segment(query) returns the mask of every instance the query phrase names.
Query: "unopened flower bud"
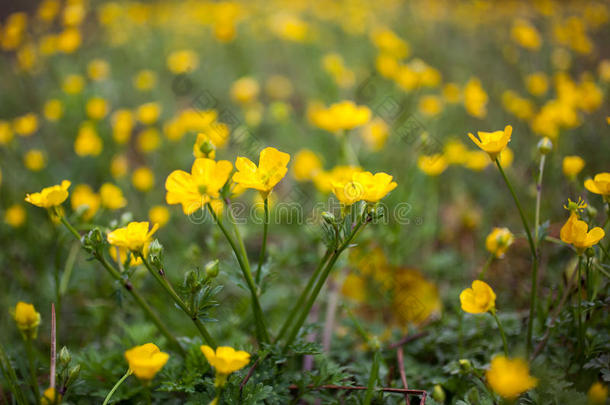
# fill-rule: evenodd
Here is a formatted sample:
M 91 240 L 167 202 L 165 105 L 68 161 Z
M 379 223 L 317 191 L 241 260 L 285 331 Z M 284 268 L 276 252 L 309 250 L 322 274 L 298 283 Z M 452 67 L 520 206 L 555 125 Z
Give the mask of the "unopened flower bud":
M 433 389 L 432 395 L 431 395 L 434 400 L 441 403 L 445 403 L 446 395 L 441 385 L 440 384 L 436 384 Z
M 472 365 L 469 359 L 459 359 L 458 361 L 463 372 L 470 372 L 472 369 Z
M 538 151 L 540 154 L 545 155 L 551 152 L 553 147 L 552 141 L 547 137 L 545 137 L 539 141 L 537 145 Z
M 325 211 L 321 213 L 323 220 L 329 224 L 332 225 L 334 224 L 336 220 L 334 215 L 332 213 Z
M 207 277 L 210 278 L 214 278 L 218 276 L 219 272 L 219 262 L 217 259 L 207 263 L 205 266 L 205 272 Z
M 59 353 L 59 356 L 58 356 L 60 364 L 64 365 L 64 366 L 68 365 L 71 361 L 71 355 L 68 349 L 64 346 L 63 346 Z

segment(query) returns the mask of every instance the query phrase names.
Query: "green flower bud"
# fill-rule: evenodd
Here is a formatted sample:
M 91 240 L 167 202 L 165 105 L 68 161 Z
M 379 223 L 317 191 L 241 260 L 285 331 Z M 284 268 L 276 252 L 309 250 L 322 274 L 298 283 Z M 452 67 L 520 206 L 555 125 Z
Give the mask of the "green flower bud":
M 71 361 L 71 355 L 68 349 L 64 346 L 63 346 L 59 353 L 58 359 L 59 358 L 60 365 L 67 366 Z
M 540 154 L 545 155 L 551 152 L 553 147 L 552 141 L 547 137 L 545 137 L 539 141 L 537 145 L 538 151 Z
M 205 272 L 207 277 L 210 278 L 214 278 L 218 276 L 219 272 L 219 262 L 217 259 L 207 263 L 205 266 Z
M 434 387 L 431 395 L 434 400 L 438 402 L 444 403 L 446 399 L 446 395 L 444 391 L 444 390 L 440 384 L 436 384 Z

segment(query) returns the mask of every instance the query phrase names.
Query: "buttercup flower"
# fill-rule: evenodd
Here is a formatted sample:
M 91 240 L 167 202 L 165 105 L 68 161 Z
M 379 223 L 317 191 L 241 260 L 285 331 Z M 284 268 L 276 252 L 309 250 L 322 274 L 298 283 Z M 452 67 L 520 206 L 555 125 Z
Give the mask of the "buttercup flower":
M 579 156 L 565 156 L 562 162 L 562 169 L 565 176 L 571 179 L 573 179 L 581 172 L 585 165 L 585 161 Z
M 486 249 L 496 257 L 499 258 L 503 257 L 506 251 L 514 241 L 514 236 L 508 228 L 501 228 L 495 227 L 492 231 L 486 238 Z
M 219 387 L 225 384 L 228 375 L 245 367 L 250 361 L 250 354 L 244 351 L 236 351 L 234 348 L 226 346 L 219 346 L 215 351 L 210 347 L 206 345 L 202 345 L 200 348 L 206 359 L 211 366 L 215 368 L 216 372 L 216 386 Z
M 377 173 L 374 175 L 370 172 L 359 172 L 352 173 L 352 179 L 344 182 L 338 181 L 334 181 L 332 184 L 334 194 L 341 203 L 346 205 L 350 205 L 362 200 L 372 203 L 378 202 L 397 186 L 396 182 L 392 181 L 393 177 L 383 172 Z
M 208 135 L 204 132 L 200 132 L 197 136 L 196 141 L 193 146 L 193 155 L 197 158 L 203 158 L 214 159 L 216 154 L 216 146 Z
M 152 380 L 157 373 L 162 369 L 169 359 L 169 354 L 162 352 L 154 343 L 148 343 L 143 345 L 134 347 L 124 352 L 124 354 L 130 369 L 137 378 L 143 380 Z
M 69 193 L 67 191 L 71 184 L 69 180 L 64 180 L 60 185 L 56 185 L 44 188 L 41 192 L 27 194 L 25 200 L 26 201 L 38 207 L 47 208 L 58 206 L 64 202 L 68 197 Z
M 127 201 L 124 196 L 122 190 L 117 186 L 111 183 L 104 183 L 101 187 L 99 191 L 101 199 L 101 204 L 102 206 L 111 210 L 116 210 L 121 208 L 127 205 Z
M 448 163 L 444 156 L 440 154 L 435 154 L 431 155 L 423 155 L 418 158 L 418 168 L 424 173 L 430 176 L 437 176 L 441 174 L 448 167 Z
M 587 179 L 584 184 L 586 189 L 593 193 L 602 195 L 607 198 L 610 196 L 610 172 L 603 172 L 595 175 L 594 179 Z
M 260 152 L 258 168 L 250 159 L 243 157 L 236 158 L 236 167 L 237 171 L 233 176 L 233 181 L 244 188 L 252 188 L 258 190 L 265 196 L 269 194 L 275 185 L 277 185 L 285 175 L 287 171 L 287 165 L 291 156 L 272 147 L 267 147 Z
M 258 82 L 254 78 L 250 77 L 242 77 L 233 83 L 230 93 L 231 93 L 231 98 L 235 101 L 242 104 L 247 104 L 251 103 L 257 99 L 260 89 Z
M 478 138 L 471 133 L 468 134 L 470 138 L 475 144 L 489 155 L 492 160 L 495 160 L 498 156 L 506 147 L 511 138 L 512 130 L 512 126 L 507 125 L 503 131 L 500 130 L 492 132 L 488 132 L 478 131 Z
M 371 118 L 371 110 L 365 106 L 357 106 L 353 101 L 343 101 L 333 104 L 329 108 L 315 107 L 309 110 L 309 116 L 312 123 L 316 126 L 330 132 L 335 132 L 343 130 L 349 130 L 366 124 Z
M 18 228 L 24 224 L 26 219 L 26 211 L 22 205 L 15 204 L 8 207 L 5 212 L 4 217 L 4 222 L 14 228 Z
M 57 405 L 61 403 L 62 397 L 53 387 L 48 387 L 44 392 L 41 398 L 41 405 Z
M 148 167 L 143 166 L 138 168 L 133 172 L 132 177 L 132 182 L 135 188 L 140 191 L 145 192 L 151 190 L 155 182 L 154 172 Z
M 294 162 L 292 169 L 295 180 L 300 181 L 307 181 L 312 179 L 322 167 L 322 162 L 316 153 L 308 149 L 302 149 L 295 155 Z
M 579 219 L 577 214 L 573 211 L 567 221 L 561 229 L 560 234 L 561 240 L 566 243 L 571 244 L 581 253 L 589 247 L 596 245 L 600 240 L 604 238 L 605 234 L 604 230 L 599 227 L 595 227 L 589 231 L 587 223 Z
M 490 368 L 486 373 L 486 378 L 488 383 L 494 392 L 507 399 L 513 399 L 517 397 L 521 394 L 533 388 L 537 385 L 537 379 L 531 376 L 529 372 L 529 367 L 525 360 L 519 358 L 511 359 L 504 356 L 497 356 L 492 359 Z
M 71 198 L 71 205 L 73 210 L 76 210 L 82 207 L 86 207 L 86 210 L 84 210 L 82 216 L 84 220 L 88 220 L 92 218 L 98 210 L 100 205 L 100 196 L 93 191 L 89 185 L 82 184 L 75 187 L 72 193 Z
M 468 313 L 477 314 L 495 310 L 495 303 L 496 295 L 490 286 L 486 283 L 476 279 L 472 284 L 471 288 L 464 289 L 460 295 L 461 308 Z
M 170 218 L 170 214 L 168 210 L 165 206 L 157 205 L 150 208 L 148 213 L 151 222 L 159 224 L 159 227 L 163 227 L 168 222 Z
M 599 382 L 594 382 L 589 389 L 587 395 L 589 405 L 602 405 L 606 404 L 606 401 L 608 397 L 608 387 L 603 384 Z
M 181 204 L 185 214 L 189 215 L 198 209 L 204 207 L 208 202 L 215 208 L 222 205 L 218 199 L 220 196 L 220 190 L 228 180 L 233 167 L 229 161 L 223 160 L 217 162 L 211 159 L 203 158 L 198 158 L 193 164 L 190 174 L 181 170 L 177 170 L 171 173 L 166 180 L 165 187 L 167 191 L 166 196 L 166 202 L 171 205 L 176 204 Z
M 37 312 L 32 304 L 19 301 L 15 307 L 12 314 L 15 321 L 25 340 L 26 339 L 35 339 L 37 335 L 37 331 L 41 320 L 40 313 Z
M 150 240 L 152 235 L 156 232 L 159 227 L 158 224 L 154 224 L 151 230 L 149 232 L 149 222 L 131 222 L 125 227 L 117 229 L 108 234 L 107 239 L 110 244 L 114 246 L 123 247 L 136 252 L 142 252 L 144 247 Z

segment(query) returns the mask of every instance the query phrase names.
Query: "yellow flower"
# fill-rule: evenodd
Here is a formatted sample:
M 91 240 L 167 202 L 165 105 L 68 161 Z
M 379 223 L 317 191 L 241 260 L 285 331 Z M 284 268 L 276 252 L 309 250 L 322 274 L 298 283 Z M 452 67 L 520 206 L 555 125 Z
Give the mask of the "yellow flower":
M 93 59 L 87 66 L 87 72 L 89 77 L 94 81 L 99 81 L 103 80 L 107 78 L 110 70 L 109 64 L 105 60 L 99 59 Z
M 265 196 L 274 188 L 285 175 L 287 171 L 287 165 L 291 156 L 272 147 L 267 147 L 260 152 L 258 168 L 250 159 L 243 157 L 236 158 L 236 167 L 237 171 L 233 176 L 233 181 L 244 188 L 252 188 L 258 190 Z
M 73 210 L 76 210 L 82 207 L 88 208 L 83 212 L 83 219 L 88 220 L 92 218 L 98 210 L 100 205 L 100 196 L 93 191 L 89 185 L 82 184 L 75 187 L 71 195 L 71 205 Z
M 117 155 L 111 159 L 110 168 L 111 175 L 115 178 L 120 178 L 124 176 L 127 172 L 128 168 L 128 163 L 127 158 L 123 155 Z
M 98 135 L 94 127 L 91 123 L 85 122 L 80 127 L 74 144 L 74 148 L 77 155 L 82 157 L 87 156 L 98 156 L 102 152 L 103 146 L 102 139 Z
M 134 120 L 133 115 L 131 111 L 126 109 L 122 109 L 115 111 L 112 115 L 111 119 L 113 130 L 113 138 L 117 144 L 126 144 L 131 136 L 131 134 L 134 124 Z
M 514 159 L 514 154 L 512 150 L 508 147 L 506 147 L 500 154 L 498 157 L 500 163 L 503 168 L 509 167 L 511 166 Z
M 69 194 L 67 190 L 70 186 L 70 181 L 64 180 L 60 185 L 56 185 L 44 188 L 41 192 L 34 193 L 26 195 L 25 201 L 39 207 L 48 208 L 60 205 L 67 199 Z
M 175 74 L 179 74 L 191 72 L 197 68 L 199 63 L 198 56 L 194 51 L 190 50 L 178 50 L 180 51 L 175 51 L 170 54 L 167 59 L 167 64 L 168 68 L 171 72 Z
M 141 70 L 134 76 L 133 80 L 133 84 L 135 88 L 141 91 L 145 91 L 150 90 L 155 87 L 157 79 L 155 71 L 149 70 Z
M 259 84 L 254 78 L 250 77 L 242 77 L 234 82 L 231 87 L 230 93 L 233 100 L 239 103 L 243 104 L 247 104 L 251 103 L 256 100 L 258 96 L 260 88 Z
M 291 81 L 287 77 L 279 75 L 272 75 L 266 80 L 265 87 L 265 91 L 267 95 L 271 98 L 275 100 L 283 100 L 287 99 L 292 95 L 293 91 L 293 86 Z
M 510 141 L 512 132 L 512 126 L 507 125 L 504 130 L 500 130 L 492 132 L 488 132 L 478 131 L 478 138 L 471 133 L 468 134 L 470 138 L 475 144 L 489 155 L 492 160 L 495 160 Z
M 171 173 L 166 180 L 165 187 L 167 191 L 166 198 L 166 202 L 171 205 L 176 204 L 181 204 L 185 214 L 189 215 L 198 209 L 204 207 L 208 202 L 217 207 L 219 203 L 220 191 L 227 181 L 233 168 L 232 164 L 228 161 L 224 160 L 217 162 L 213 160 L 205 158 L 198 158 L 193 164 L 190 174 L 181 170 L 177 170 Z
M 587 223 L 579 219 L 576 212 L 572 212 L 569 218 L 562 228 L 561 227 L 560 236 L 561 240 L 566 243 L 571 244 L 581 253 L 588 248 L 597 244 L 600 240 L 604 238 L 605 234 L 604 230 L 599 227 L 595 227 L 589 231 Z
M 571 179 L 573 179 L 581 172 L 585 165 L 585 161 L 579 156 L 565 156 L 562 162 L 562 169 L 565 176 Z
M 64 53 L 72 53 L 76 51 L 80 47 L 82 38 L 79 30 L 75 28 L 68 28 L 59 33 L 57 37 L 57 49 Z
M 606 404 L 606 402 L 608 395 L 608 387 L 603 384 L 599 382 L 594 382 L 589 389 L 587 394 L 588 400 L 588 405 L 602 405 Z
M 390 133 L 390 129 L 387 123 L 381 118 L 378 117 L 373 119 L 362 128 L 361 135 L 365 143 L 370 149 L 374 151 L 378 151 L 382 149 L 385 145 L 388 137 Z
M 99 120 L 105 117 L 108 112 L 108 104 L 106 100 L 100 97 L 93 97 L 87 101 L 86 106 L 86 110 L 87 116 L 91 119 L 95 120 Z
M 461 292 L 460 297 L 461 306 L 464 311 L 468 313 L 477 314 L 495 310 L 495 303 L 496 295 L 490 286 L 486 283 L 479 280 L 472 281 L 472 288 L 465 289 Z
M 24 339 L 28 340 L 31 339 L 35 339 L 37 335 L 37 331 L 41 320 L 40 313 L 37 312 L 32 304 L 19 301 L 12 311 L 12 314 L 19 330 L 22 332 Z
M 159 224 L 159 227 L 163 227 L 169 221 L 170 217 L 170 213 L 168 209 L 164 206 L 159 205 L 155 205 L 149 210 L 148 215 L 151 222 Z
M 543 95 L 547 92 L 548 88 L 548 79 L 545 73 L 541 72 L 537 72 L 527 76 L 525 80 L 527 89 L 533 95 L 539 96 Z
M 494 392 L 507 399 L 513 399 L 517 397 L 521 394 L 533 388 L 537 385 L 537 379 L 531 376 L 529 372 L 529 367 L 525 360 L 519 358 L 511 359 L 504 356 L 497 356 L 492 359 L 490 367 L 486 374 L 487 381 Z
M 423 155 L 418 158 L 417 164 L 420 170 L 424 173 L 430 176 L 437 176 L 441 174 L 448 167 L 448 163 L 444 156 L 440 154 L 434 154 L 432 155 Z
M 53 387 L 48 387 L 44 392 L 41 399 L 41 405 L 57 405 L 61 403 L 62 397 Z
M 121 189 L 115 185 L 111 183 L 104 183 L 101 187 L 99 191 L 101 199 L 101 204 L 102 206 L 111 210 L 116 210 L 124 207 L 127 205 L 127 201 L 125 198 Z
M 216 146 L 207 134 L 203 132 L 198 133 L 196 141 L 193 146 L 193 154 L 195 158 L 203 158 L 214 159 L 216 154 Z
M 161 143 L 161 139 L 160 134 L 158 129 L 154 127 L 148 127 L 143 130 L 138 134 L 137 139 L 137 147 L 140 152 L 145 153 L 150 153 L 156 150 L 160 147 Z
M 333 183 L 346 183 L 351 181 L 353 174 L 363 170 L 359 167 L 353 166 L 336 166 L 328 172 L 322 171 L 313 177 L 314 184 L 322 193 L 328 193 L 333 191 Z
M 149 222 L 131 222 L 125 227 L 116 229 L 107 235 L 107 239 L 110 244 L 114 246 L 123 247 L 136 252 L 141 252 L 146 244 L 147 245 L 150 240 L 152 235 L 156 232 L 159 227 L 159 224 L 154 224 L 151 230 L 149 232 Z
M 77 94 L 81 92 L 84 86 L 84 81 L 83 77 L 79 75 L 71 74 L 64 79 L 62 83 L 62 89 L 65 93 L 70 94 Z
M 46 119 L 51 122 L 55 122 L 61 118 L 63 114 L 63 105 L 61 101 L 57 99 L 51 99 L 46 102 L 43 108 L 43 113 Z
M 159 103 L 154 102 L 150 102 L 141 105 L 137 108 L 136 112 L 138 119 L 142 124 L 147 125 L 151 125 L 157 121 L 160 115 L 161 111 L 161 107 Z
M 135 188 L 140 191 L 145 192 L 151 190 L 154 185 L 155 181 L 154 174 L 150 168 L 146 167 L 139 167 L 133 172 L 132 177 L 132 182 Z
M 226 346 L 221 346 L 217 347 L 216 351 L 207 345 L 202 345 L 200 348 L 206 359 L 211 366 L 215 368 L 217 376 L 216 379 L 216 386 L 222 386 L 226 380 L 226 377 L 230 374 L 243 368 L 250 362 L 250 354 L 244 351 L 236 351 L 234 348 Z
M 343 101 L 333 104 L 327 108 L 313 106 L 308 113 L 311 122 L 316 126 L 330 132 L 335 132 L 343 130 L 350 130 L 368 123 L 371 118 L 371 110 L 365 106 L 357 106 L 353 101 Z
M 485 244 L 488 251 L 498 258 L 502 258 L 507 250 L 514 241 L 514 236 L 508 228 L 497 228 L 493 228 L 492 232 L 487 236 Z
M 129 267 L 135 267 L 140 265 L 143 263 L 141 258 L 130 252 L 128 248 L 122 247 L 118 247 L 114 246 L 109 249 L 110 257 L 116 262 L 125 264 L 126 257 L 130 257 Z M 143 248 L 142 252 L 145 257 L 148 253 L 149 248 L 150 244 L 145 244 Z
M 538 32 L 534 26 L 527 21 L 523 20 L 517 20 L 513 26 L 511 32 L 511 36 L 513 40 L 523 47 L 528 49 L 535 50 L 539 49 L 542 41 Z
M 463 90 L 463 100 L 467 113 L 477 118 L 483 118 L 486 116 L 487 112 L 486 106 L 488 101 L 488 95 L 484 90 L 479 79 L 473 78 L 468 81 Z
M 4 221 L 13 228 L 17 228 L 23 225 L 26 219 L 26 211 L 21 205 L 15 204 L 6 209 L 4 216 Z
M 409 55 L 410 51 L 409 44 L 388 28 L 384 27 L 373 29 L 371 36 L 372 41 L 380 51 L 397 59 L 404 59 Z
M 322 162 L 316 153 L 308 149 L 302 149 L 295 154 L 292 170 L 295 180 L 300 181 L 309 181 L 322 169 Z
M 461 95 L 460 93 L 460 89 L 458 85 L 454 83 L 448 83 L 443 86 L 442 92 L 444 100 L 448 103 L 458 103 L 460 100 Z
M 423 115 L 432 117 L 437 115 L 441 112 L 443 107 L 441 98 L 439 96 L 431 95 L 427 95 L 422 97 L 419 101 L 418 109 Z
M 594 179 L 587 179 L 584 184 L 585 188 L 589 191 L 593 193 L 602 195 L 606 197 L 610 196 L 610 172 L 603 172 L 595 175 Z
M 448 164 L 464 164 L 468 157 L 468 151 L 465 145 L 458 139 L 451 139 L 444 145 L 443 152 L 444 157 Z M 488 162 L 487 156 L 484 161 Z
M 13 131 L 10 124 L 6 121 L 2 120 L 0 120 L 0 145 L 5 145 L 11 142 L 14 136 Z
M 36 149 L 32 149 L 27 152 L 24 156 L 24 165 L 30 170 L 35 172 L 43 169 L 46 165 L 46 158 L 43 151 Z
M 162 369 L 169 359 L 169 354 L 162 352 L 154 343 L 148 343 L 143 345 L 134 347 L 128 350 L 124 353 L 126 359 L 129 365 L 130 370 L 135 374 L 138 379 L 145 380 L 152 380 L 157 373 Z
M 333 182 L 333 192 L 342 204 L 350 205 L 363 200 L 372 203 L 377 202 L 384 197 L 397 186 L 396 182 L 392 181 L 393 177 L 383 172 L 377 173 L 374 175 L 370 172 L 355 172 L 352 176 L 351 180 L 346 182 Z
M 13 120 L 13 129 L 16 134 L 26 137 L 31 135 L 38 130 L 38 120 L 37 116 L 33 113 L 29 113 L 22 116 L 18 117 Z
M 468 151 L 465 157 L 466 157 L 464 164 L 464 166 L 471 170 L 476 171 L 481 171 L 485 169 L 490 163 L 489 157 L 487 153 L 480 150 L 474 151 Z

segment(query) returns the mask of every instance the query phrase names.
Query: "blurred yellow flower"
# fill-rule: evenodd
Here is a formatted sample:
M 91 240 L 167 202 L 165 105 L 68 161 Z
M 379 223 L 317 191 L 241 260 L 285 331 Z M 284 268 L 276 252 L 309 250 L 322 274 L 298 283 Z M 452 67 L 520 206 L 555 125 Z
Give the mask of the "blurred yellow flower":
M 92 218 L 98 210 L 100 205 L 100 196 L 93 191 L 91 187 L 85 184 L 80 184 L 74 188 L 71 194 L 71 205 L 73 210 L 77 210 L 83 208 L 87 208 L 83 212 L 82 216 L 84 220 L 88 220 Z
M 476 171 L 481 171 L 485 169 L 491 162 L 487 153 L 481 150 L 477 150 L 475 151 L 468 151 L 464 164 L 464 166 L 471 170 Z
M 260 191 L 266 197 L 285 175 L 287 171 L 287 165 L 291 156 L 272 147 L 267 147 L 260 152 L 258 168 L 250 159 L 243 157 L 237 157 L 235 166 L 237 171 L 233 176 L 233 181 L 244 188 L 252 188 Z
M 341 293 L 345 296 L 357 302 L 362 303 L 366 301 L 367 297 L 367 280 L 363 277 L 361 275 L 350 272 L 345 278 L 342 285 L 341 289 Z
M 29 136 L 36 132 L 38 129 L 38 117 L 33 113 L 29 113 L 18 117 L 13 120 L 13 131 L 17 134 L 24 137 Z
M 333 104 L 327 108 L 319 106 L 314 106 L 308 110 L 308 114 L 310 121 L 316 126 L 330 132 L 335 132 L 343 130 L 349 130 L 364 125 L 370 121 L 371 117 L 371 110 L 365 106 L 357 106 L 354 102 L 346 100 Z
M 445 102 L 453 104 L 459 102 L 461 98 L 461 93 L 460 89 L 458 85 L 454 83 L 448 83 L 443 86 L 442 92 Z
M 463 311 L 473 314 L 478 314 L 496 310 L 495 309 L 495 303 L 496 295 L 490 286 L 486 283 L 476 279 L 472 284 L 471 288 L 464 289 L 461 293 L 460 296 L 461 307 Z
M 110 70 L 110 66 L 107 61 L 100 59 L 93 59 L 87 66 L 87 73 L 90 79 L 94 81 L 100 81 L 105 79 L 108 77 Z
M 85 83 L 83 77 L 75 74 L 70 75 L 66 76 L 62 83 L 62 89 L 65 93 L 70 94 L 76 94 L 80 93 L 83 89 Z
M 598 70 L 600 79 L 604 82 L 610 82 L 610 59 L 603 59 L 599 64 Z
M 104 183 L 101 187 L 99 191 L 102 206 L 111 210 L 116 210 L 124 207 L 127 205 L 127 201 L 124 196 L 122 190 L 117 186 L 111 183 Z
M 589 231 L 587 223 L 579 219 L 576 212 L 572 212 L 569 218 L 560 230 L 560 237 L 562 241 L 568 244 L 572 244 L 576 248 L 579 253 L 583 253 L 588 248 L 597 244 L 600 240 L 604 238 L 605 234 L 604 230 L 599 227 L 595 227 L 590 230 Z
M 442 154 L 434 154 L 432 155 L 423 155 L 419 156 L 417 163 L 418 167 L 421 171 L 427 175 L 432 176 L 437 176 L 444 172 L 448 166 L 448 162 Z
M 362 127 L 361 135 L 366 145 L 373 151 L 378 151 L 382 149 L 385 145 L 388 137 L 390 133 L 390 129 L 388 125 L 382 118 L 376 117 Z
M 157 373 L 162 369 L 169 359 L 169 354 L 162 352 L 154 343 L 148 343 L 143 345 L 134 347 L 124 352 L 124 354 L 130 369 L 137 378 L 141 380 L 152 380 Z
M 154 127 L 144 128 L 138 135 L 137 138 L 137 147 L 140 152 L 145 153 L 150 153 L 158 149 L 161 145 L 161 138 L 160 133 L 158 129 Z
M 46 158 L 43 150 L 33 149 L 26 152 L 24 156 L 24 164 L 28 170 L 36 172 L 42 170 L 46 165 Z
M 503 168 L 509 167 L 512 165 L 514 158 L 514 154 L 512 150 L 508 147 L 506 147 L 500 154 L 498 158 L 500 163 Z
M 529 367 L 526 361 L 519 358 L 511 359 L 504 356 L 497 356 L 492 359 L 490 367 L 486 373 L 486 379 L 493 391 L 504 398 L 511 399 L 515 399 L 521 394 L 533 388 L 537 385 L 537 379 L 531 376 L 529 371 Z
M 484 90 L 479 80 L 475 78 L 471 78 L 466 84 L 463 91 L 463 100 L 467 113 L 477 118 L 483 118 L 486 116 L 487 112 L 486 106 L 488 101 L 488 95 Z
M 248 104 L 253 102 L 257 99 L 260 89 L 259 83 L 254 78 L 250 77 L 242 77 L 234 82 L 231 87 L 230 92 L 231 98 L 236 102 L 243 104 Z
M 69 193 L 67 191 L 71 184 L 69 180 L 63 180 L 61 184 L 47 187 L 38 192 L 26 195 L 25 200 L 26 201 L 38 207 L 48 208 L 60 205 L 68 198 Z
M 432 117 L 437 115 L 441 112 L 443 107 L 441 97 L 434 95 L 428 95 L 421 97 L 419 101 L 418 108 L 421 113 L 426 116 Z
M 588 405 L 605 405 L 608 397 L 608 387 L 600 382 L 596 382 L 591 385 L 588 391 L 587 395 L 588 401 Z
M 39 5 L 37 9 L 37 17 L 44 21 L 49 22 L 55 18 L 58 13 L 60 8 L 60 4 L 59 0 L 43 0 Z
M 37 336 L 38 327 L 41 321 L 41 316 L 35 309 L 34 305 L 20 301 L 12 310 L 12 315 L 24 339 L 28 340 L 35 339 Z
M 181 204 L 185 214 L 189 215 L 209 203 L 213 206 L 218 207 L 220 194 L 220 190 L 228 180 L 233 168 L 232 164 L 228 161 L 224 160 L 217 162 L 211 159 L 201 158 L 197 158 L 193 164 L 190 174 L 181 170 L 174 170 L 168 177 L 165 184 L 166 192 L 166 202 L 171 205 L 177 204 Z
M 6 210 L 4 214 L 4 222 L 13 228 L 17 228 L 22 226 L 25 222 L 27 214 L 23 206 L 17 204 L 9 206 Z
M 62 395 L 56 391 L 54 387 L 48 387 L 43 393 L 40 403 L 42 404 L 40 405 L 56 405 L 61 403 L 62 399 Z
M 539 96 L 543 95 L 547 92 L 549 84 L 548 83 L 548 79 L 545 73 L 541 72 L 537 72 L 527 76 L 525 80 L 526 86 L 528 91 L 533 95 Z
M 269 24 L 270 30 L 280 38 L 291 41 L 298 42 L 302 42 L 307 39 L 309 32 L 309 27 L 307 23 L 295 15 L 282 12 L 273 15 Z
M 58 34 L 57 39 L 57 47 L 58 51 L 69 54 L 74 52 L 80 47 L 82 39 L 81 34 L 79 30 L 75 28 L 67 28 Z
M 108 234 L 107 239 L 110 244 L 114 246 L 126 248 L 134 252 L 142 252 L 144 247 L 148 244 L 152 236 L 160 226 L 158 224 L 154 224 L 152 228 L 149 232 L 149 222 L 131 222 L 125 227 L 116 229 Z
M 106 100 L 100 97 L 93 97 L 88 100 L 86 104 L 86 112 L 88 117 L 93 120 L 99 120 L 103 118 L 107 115 L 109 109 L 108 104 Z
M 610 195 L 610 172 L 603 172 L 595 175 L 594 179 L 587 179 L 584 184 L 585 188 L 589 191 L 593 193 L 602 195 L 607 199 Z
M 137 90 L 142 91 L 146 91 L 150 90 L 156 86 L 157 79 L 157 75 L 154 71 L 145 69 L 140 71 L 134 76 L 133 81 L 133 85 Z
M 110 165 L 110 172 L 112 176 L 116 179 L 123 177 L 127 173 L 128 169 L 128 163 L 127 158 L 123 155 L 117 155 L 112 158 Z
M 386 78 L 392 78 L 396 77 L 400 67 L 399 61 L 395 58 L 393 56 L 381 53 L 377 57 L 375 62 L 376 68 L 380 75 Z
M 154 185 L 155 181 L 154 172 L 149 168 L 144 166 L 138 168 L 133 172 L 132 177 L 132 183 L 137 190 L 144 192 L 151 190 Z
M 114 141 L 118 144 L 124 144 L 128 142 L 131 136 L 132 130 L 134 126 L 134 121 L 133 114 L 130 110 L 126 109 L 117 110 L 112 114 L 111 121 L 113 129 L 113 137 Z
M 142 124 L 146 125 L 150 125 L 154 123 L 158 120 L 161 113 L 161 107 L 159 103 L 155 102 L 150 102 L 141 105 L 137 108 L 136 113 L 138 119 Z
M 562 162 L 562 166 L 563 174 L 567 177 L 571 179 L 575 179 L 577 175 L 581 172 L 585 165 L 585 161 L 579 156 L 573 155 L 575 156 L 565 156 Z
M 293 86 L 291 81 L 287 77 L 280 75 L 272 75 L 266 80 L 265 85 L 265 91 L 268 96 L 273 99 L 278 100 L 284 100 L 289 98 L 293 93 Z
M 221 346 L 217 347 L 216 351 L 207 345 L 202 345 L 200 348 L 206 359 L 211 366 L 215 368 L 216 372 L 216 380 L 215 385 L 218 387 L 223 386 L 228 375 L 245 367 L 250 361 L 250 354 L 244 351 L 236 351 L 234 348 L 226 346 Z
M 487 236 L 485 244 L 487 250 L 491 253 L 497 258 L 502 258 L 507 250 L 512 244 L 514 240 L 514 236 L 508 228 L 503 228 L 495 227 L 489 235 Z
M 167 66 L 170 71 L 175 74 L 179 74 L 192 72 L 197 68 L 199 64 L 199 60 L 197 55 L 194 51 L 190 50 L 179 50 L 171 53 L 167 58 Z
M 57 99 L 52 99 L 47 101 L 44 105 L 43 109 L 43 113 L 46 119 L 51 122 L 55 122 L 59 120 L 63 115 L 63 105 L 61 101 Z
M 498 156 L 506 147 L 511 138 L 512 132 L 512 126 L 507 125 L 504 130 L 500 130 L 492 132 L 477 131 L 478 138 L 471 133 L 468 134 L 470 138 L 475 144 L 489 155 L 492 160 L 495 160 Z
M 170 218 L 170 213 L 168 209 L 164 206 L 159 205 L 155 205 L 149 210 L 148 215 L 151 222 L 159 225 L 160 228 L 167 224 Z
M 308 149 L 302 149 L 296 153 L 294 158 L 294 162 L 292 166 L 292 170 L 295 180 L 300 181 L 307 181 L 312 180 L 315 175 L 322 169 L 322 162 L 318 155 L 314 152 Z
M 14 136 L 13 129 L 12 131 L 11 125 L 8 121 L 0 120 L 0 145 L 4 145 L 9 144 L 12 140 Z
M 391 30 L 388 28 L 382 27 L 384 28 L 378 28 L 373 30 L 371 36 L 372 41 L 379 50 L 385 54 L 391 56 L 396 59 L 404 59 L 409 55 L 410 51 L 409 43 L 402 39 Z
M 328 193 L 333 191 L 333 183 L 346 183 L 351 181 L 353 174 L 363 170 L 359 167 L 353 166 L 336 166 L 328 172 L 324 171 L 321 171 L 312 178 L 317 189 L 324 193 Z
M 464 164 L 468 157 L 468 151 L 466 147 L 459 139 L 451 138 L 447 142 L 444 146 L 443 150 L 443 154 L 445 159 L 448 164 Z M 485 162 L 489 161 L 486 157 Z
M 511 30 L 511 36 L 513 40 L 523 47 L 532 50 L 536 50 L 540 48 L 542 41 L 540 35 L 536 29 L 532 24 L 525 20 L 516 20 Z
M 98 156 L 102 152 L 103 146 L 102 139 L 98 135 L 93 124 L 89 122 L 85 122 L 80 126 L 74 145 L 75 154 L 82 157 L 87 156 Z

